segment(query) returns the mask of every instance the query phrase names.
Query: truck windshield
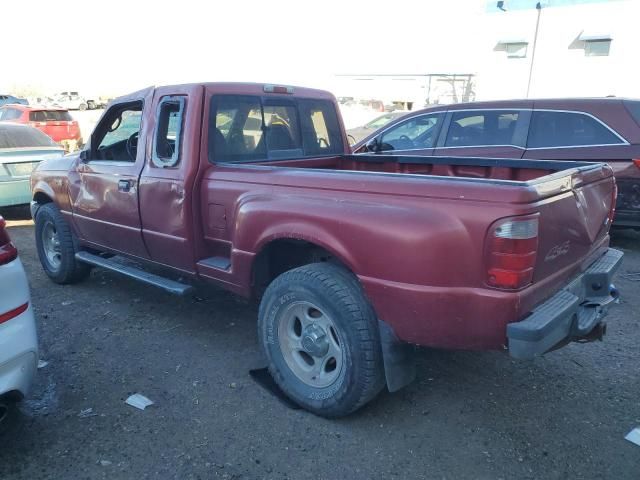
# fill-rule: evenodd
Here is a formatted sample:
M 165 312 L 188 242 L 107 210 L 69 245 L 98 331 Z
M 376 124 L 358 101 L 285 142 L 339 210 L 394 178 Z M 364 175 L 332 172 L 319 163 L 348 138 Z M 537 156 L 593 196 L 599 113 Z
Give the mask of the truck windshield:
M 209 124 L 209 161 L 214 162 L 238 162 L 336 154 L 342 151 L 342 139 L 334 106 L 330 101 L 320 100 L 262 98 L 255 96 L 221 95 L 212 97 Z

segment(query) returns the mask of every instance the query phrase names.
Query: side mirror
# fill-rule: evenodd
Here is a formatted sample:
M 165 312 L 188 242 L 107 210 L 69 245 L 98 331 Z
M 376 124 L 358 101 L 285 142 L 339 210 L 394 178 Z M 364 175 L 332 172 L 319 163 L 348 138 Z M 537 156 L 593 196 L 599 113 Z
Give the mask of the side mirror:
M 377 137 L 375 137 L 368 142 L 367 141 L 366 147 L 368 152 L 371 152 L 376 153 L 380 151 L 380 145 L 378 141 Z
M 79 157 L 82 162 L 86 162 L 88 159 L 88 150 L 85 149 L 80 151 Z

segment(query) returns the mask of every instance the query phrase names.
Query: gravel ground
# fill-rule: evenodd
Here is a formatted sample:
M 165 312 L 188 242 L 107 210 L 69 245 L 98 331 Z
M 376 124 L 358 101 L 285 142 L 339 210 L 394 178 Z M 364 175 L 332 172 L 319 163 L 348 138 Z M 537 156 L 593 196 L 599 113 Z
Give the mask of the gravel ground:
M 616 281 L 624 300 L 610 312 L 608 335 L 603 343 L 574 344 L 532 362 L 515 362 L 501 352 L 420 351 L 418 381 L 396 394 L 383 393 L 367 407 L 346 419 L 330 421 L 288 407 L 252 380 L 248 371 L 264 364 L 256 341 L 256 306 L 219 289 L 201 289 L 190 298 L 177 298 L 109 272 L 94 270 L 89 280 L 74 286 L 56 286 L 45 277 L 35 254 L 32 223 L 13 220 L 10 229 L 30 279 L 40 338 L 40 355 L 49 365 L 39 370 L 35 388 L 0 434 L 0 479 L 184 479 L 199 478 L 252 479 L 406 479 L 410 478 L 493 479 L 640 478 L 640 448 L 623 438 L 640 420 L 640 360 L 639 349 L 640 275 L 627 275 L 640 271 L 640 235 L 630 231 L 615 235 L 614 242 L 627 256 Z M 156 403 L 142 412 L 124 404 L 126 397 L 139 391 Z

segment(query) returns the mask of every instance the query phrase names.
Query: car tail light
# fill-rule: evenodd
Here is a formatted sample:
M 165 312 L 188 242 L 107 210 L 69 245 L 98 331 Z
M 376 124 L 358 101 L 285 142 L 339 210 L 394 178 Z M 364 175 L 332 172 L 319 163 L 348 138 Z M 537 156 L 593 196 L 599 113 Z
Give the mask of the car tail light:
M 640 159 L 633 159 L 633 163 L 634 163 L 636 167 L 640 168 Z
M 17 248 L 13 244 L 5 228 L 6 224 L 5 220 L 0 216 L 0 265 L 4 265 L 16 259 L 18 255 Z
M 491 226 L 487 239 L 487 284 L 496 288 L 514 290 L 520 289 L 532 283 L 538 248 L 538 215 L 533 216 L 515 217 L 500 220 Z
M 0 314 L 0 324 L 1 324 L 16 317 L 21 314 L 28 309 L 29 304 L 28 302 L 14 309 L 4 313 Z

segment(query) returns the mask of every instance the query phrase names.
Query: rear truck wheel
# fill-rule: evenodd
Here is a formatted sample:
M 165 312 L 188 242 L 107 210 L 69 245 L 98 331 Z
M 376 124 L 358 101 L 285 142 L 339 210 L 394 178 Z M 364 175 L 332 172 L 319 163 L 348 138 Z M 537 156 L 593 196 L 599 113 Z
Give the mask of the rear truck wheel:
M 374 398 L 385 385 L 382 354 L 376 315 L 365 297 L 357 280 L 351 273 L 340 267 L 329 263 L 314 263 L 285 272 L 275 279 L 266 290 L 259 307 L 259 337 L 266 354 L 271 375 L 286 395 L 305 409 L 325 417 L 338 417 L 350 414 Z
M 83 111 L 87 110 L 87 104 L 85 103 L 81 103 L 79 106 L 79 110 Z
M 35 225 L 36 245 L 39 258 L 45 272 L 54 282 L 61 284 L 68 284 L 77 282 L 85 278 L 90 273 L 90 266 L 75 260 L 75 254 L 78 250 L 71 229 L 57 207 L 52 203 L 47 203 L 39 208 L 36 217 Z

